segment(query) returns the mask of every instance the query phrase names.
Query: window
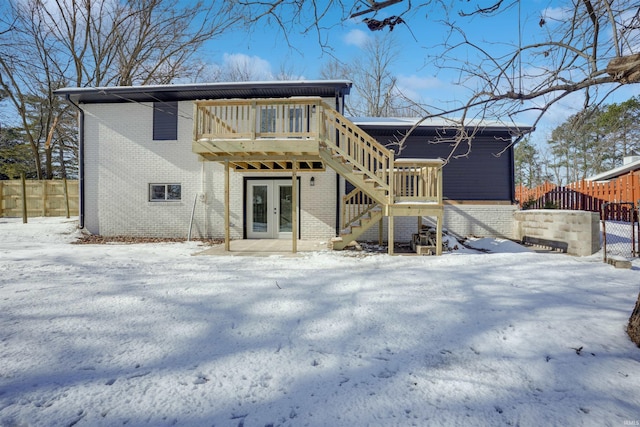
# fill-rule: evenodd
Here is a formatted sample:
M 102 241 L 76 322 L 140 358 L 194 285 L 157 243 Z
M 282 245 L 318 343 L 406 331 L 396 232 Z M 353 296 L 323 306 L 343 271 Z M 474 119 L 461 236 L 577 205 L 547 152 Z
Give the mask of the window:
M 154 102 L 153 107 L 153 140 L 177 140 L 178 107 L 178 102 Z
M 289 108 L 289 132 L 296 133 L 302 132 L 302 120 L 303 112 L 301 107 L 294 108 Z
M 149 199 L 151 202 L 174 201 L 181 201 L 181 184 L 149 184 Z
M 260 133 L 272 133 L 276 131 L 276 109 L 271 107 L 261 107 L 260 122 Z

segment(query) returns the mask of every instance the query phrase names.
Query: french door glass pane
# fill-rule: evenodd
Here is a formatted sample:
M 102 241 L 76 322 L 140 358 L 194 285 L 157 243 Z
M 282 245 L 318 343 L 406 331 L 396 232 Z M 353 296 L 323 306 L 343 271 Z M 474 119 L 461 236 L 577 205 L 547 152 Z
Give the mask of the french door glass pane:
M 260 185 L 258 186 L 253 186 L 253 213 L 252 230 L 255 232 L 267 232 L 267 185 Z
M 292 186 L 279 186 L 279 232 L 292 232 Z

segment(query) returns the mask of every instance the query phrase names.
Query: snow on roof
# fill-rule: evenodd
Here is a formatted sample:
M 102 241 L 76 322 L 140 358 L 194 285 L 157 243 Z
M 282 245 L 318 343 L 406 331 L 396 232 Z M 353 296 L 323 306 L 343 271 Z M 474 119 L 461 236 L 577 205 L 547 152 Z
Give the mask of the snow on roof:
M 364 127 L 370 126 L 381 127 L 411 127 L 420 121 L 419 127 L 442 128 L 449 128 L 458 126 L 460 119 L 439 117 L 424 119 L 420 118 L 398 117 L 354 117 L 349 118 L 354 124 Z M 496 120 L 475 120 L 471 119 L 464 122 L 466 127 L 473 127 L 528 130 L 532 127 L 526 124 L 510 122 L 504 122 Z
M 631 162 L 596 175 L 586 178 L 587 181 L 603 181 L 612 179 L 625 174 L 636 170 L 640 170 L 640 159 L 635 161 Z
M 102 91 L 125 90 L 133 91 L 164 90 L 173 91 L 197 89 L 237 87 L 274 86 L 323 85 L 341 85 L 350 86 L 352 83 L 348 80 L 272 80 L 268 81 L 251 81 L 229 82 L 218 82 L 196 83 L 174 84 L 147 85 L 131 86 L 115 86 L 93 87 L 67 87 L 56 90 L 56 92 L 63 93 L 76 93 Z

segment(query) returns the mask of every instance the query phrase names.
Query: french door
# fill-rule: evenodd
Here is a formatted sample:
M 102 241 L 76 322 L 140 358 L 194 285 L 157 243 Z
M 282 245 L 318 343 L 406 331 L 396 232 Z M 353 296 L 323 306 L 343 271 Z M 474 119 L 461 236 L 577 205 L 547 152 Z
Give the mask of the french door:
M 292 189 L 291 180 L 260 179 L 247 181 L 246 205 L 247 209 L 247 238 L 263 238 L 267 239 L 292 238 Z

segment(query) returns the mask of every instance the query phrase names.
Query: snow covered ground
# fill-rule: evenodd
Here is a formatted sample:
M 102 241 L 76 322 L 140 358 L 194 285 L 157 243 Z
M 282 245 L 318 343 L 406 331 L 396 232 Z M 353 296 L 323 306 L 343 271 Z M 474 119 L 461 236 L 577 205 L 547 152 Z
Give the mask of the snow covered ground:
M 353 426 L 424 425 L 523 426 L 561 425 L 612 426 L 635 425 L 640 422 L 640 352 L 624 331 L 640 287 L 639 260 L 633 260 L 633 270 L 617 269 L 602 262 L 600 254 L 584 258 L 516 251 L 517 244 L 489 239 L 477 243 L 495 251 L 490 254 L 461 250 L 438 257 L 397 257 L 319 252 L 296 258 L 191 256 L 202 249 L 197 242 L 124 245 L 74 245 L 76 221 L 56 218 L 22 220 L 0 218 L 0 426 Z

